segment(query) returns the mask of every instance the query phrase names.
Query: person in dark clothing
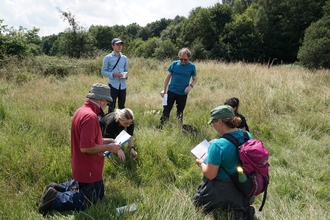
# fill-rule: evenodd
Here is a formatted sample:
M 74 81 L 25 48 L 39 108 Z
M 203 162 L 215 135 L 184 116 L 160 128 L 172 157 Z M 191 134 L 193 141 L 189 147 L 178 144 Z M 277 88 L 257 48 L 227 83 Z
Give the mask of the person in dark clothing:
M 121 131 L 125 129 L 128 134 L 132 136 L 131 137 L 128 143 L 129 147 L 130 147 L 130 151 L 133 155 L 134 159 L 138 158 L 138 154 L 134 146 L 134 141 L 133 137 L 134 131 L 134 115 L 132 110 L 128 108 L 123 108 L 125 109 L 116 109 L 116 111 L 107 114 L 103 117 L 101 118 L 100 123 L 103 138 L 110 138 L 114 139 L 118 136 Z M 125 161 L 125 155 L 122 149 L 120 149 L 117 154 L 119 158 L 123 161 Z
M 232 107 L 234 111 L 235 115 L 236 116 L 240 117 L 242 121 L 238 127 L 239 128 L 241 128 L 243 130 L 249 131 L 249 128 L 247 124 L 246 120 L 244 116 L 238 112 L 239 104 L 239 99 L 235 97 L 234 97 L 227 99 L 224 104 L 224 105 L 228 105 Z

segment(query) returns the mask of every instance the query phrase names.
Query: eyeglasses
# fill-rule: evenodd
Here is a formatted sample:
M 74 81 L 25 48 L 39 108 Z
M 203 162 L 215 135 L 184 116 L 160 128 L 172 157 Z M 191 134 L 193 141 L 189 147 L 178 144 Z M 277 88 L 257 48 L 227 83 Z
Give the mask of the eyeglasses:
M 118 119 L 122 121 L 122 125 L 124 126 L 128 126 L 127 127 L 133 124 L 133 121 L 129 122 L 127 122 L 127 121 L 120 118 Z
M 219 120 L 217 119 L 213 119 L 211 123 L 212 125 Z
M 128 123 L 130 122 L 126 122 L 122 124 L 126 125 L 124 126 L 129 126 L 133 124 L 133 122 Z
M 180 58 L 180 61 L 183 62 L 188 62 L 188 59 L 186 59 Z
M 108 107 L 109 106 L 111 105 L 111 102 L 107 100 L 103 100 L 106 101 Z

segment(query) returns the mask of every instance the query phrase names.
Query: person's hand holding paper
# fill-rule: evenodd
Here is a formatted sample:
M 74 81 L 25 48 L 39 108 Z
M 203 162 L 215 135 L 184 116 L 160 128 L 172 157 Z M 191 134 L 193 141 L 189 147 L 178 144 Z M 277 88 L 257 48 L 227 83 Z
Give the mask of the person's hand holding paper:
M 208 147 L 210 146 L 209 142 L 206 140 L 204 140 L 200 143 L 190 151 L 199 159 L 203 159 L 205 160 L 207 156 Z

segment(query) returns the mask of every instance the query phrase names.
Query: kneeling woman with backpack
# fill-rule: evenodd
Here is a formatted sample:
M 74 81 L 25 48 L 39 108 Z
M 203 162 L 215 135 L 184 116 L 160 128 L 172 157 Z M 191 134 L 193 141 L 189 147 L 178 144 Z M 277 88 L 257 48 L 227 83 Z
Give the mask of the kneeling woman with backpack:
M 224 138 L 220 138 L 215 141 L 213 141 L 208 149 L 207 159 L 196 159 L 196 163 L 204 174 L 203 181 L 199 186 L 194 196 L 193 201 L 196 206 L 201 208 L 206 212 L 212 211 L 216 209 L 233 210 L 234 219 L 253 219 L 254 212 L 254 208 L 251 206 L 249 197 L 245 197 L 236 187 L 230 178 L 222 168 L 225 168 L 231 175 L 237 173 L 237 166 L 239 166 L 239 158 L 237 148 L 228 140 Z M 240 143 L 245 143 L 243 130 L 235 128 L 241 123 L 241 119 L 235 116 L 232 107 L 225 105 L 219 106 L 211 111 L 211 116 L 208 124 L 212 124 L 214 128 L 221 136 L 226 133 L 233 135 Z M 250 133 L 248 133 L 250 140 L 252 137 Z

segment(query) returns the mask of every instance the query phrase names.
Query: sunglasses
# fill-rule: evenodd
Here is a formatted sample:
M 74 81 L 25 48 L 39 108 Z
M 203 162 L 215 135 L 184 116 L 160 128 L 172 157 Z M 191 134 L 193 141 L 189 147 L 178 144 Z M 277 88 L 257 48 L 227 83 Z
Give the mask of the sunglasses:
M 180 58 L 180 61 L 183 62 L 188 62 L 188 59 L 186 59 Z

